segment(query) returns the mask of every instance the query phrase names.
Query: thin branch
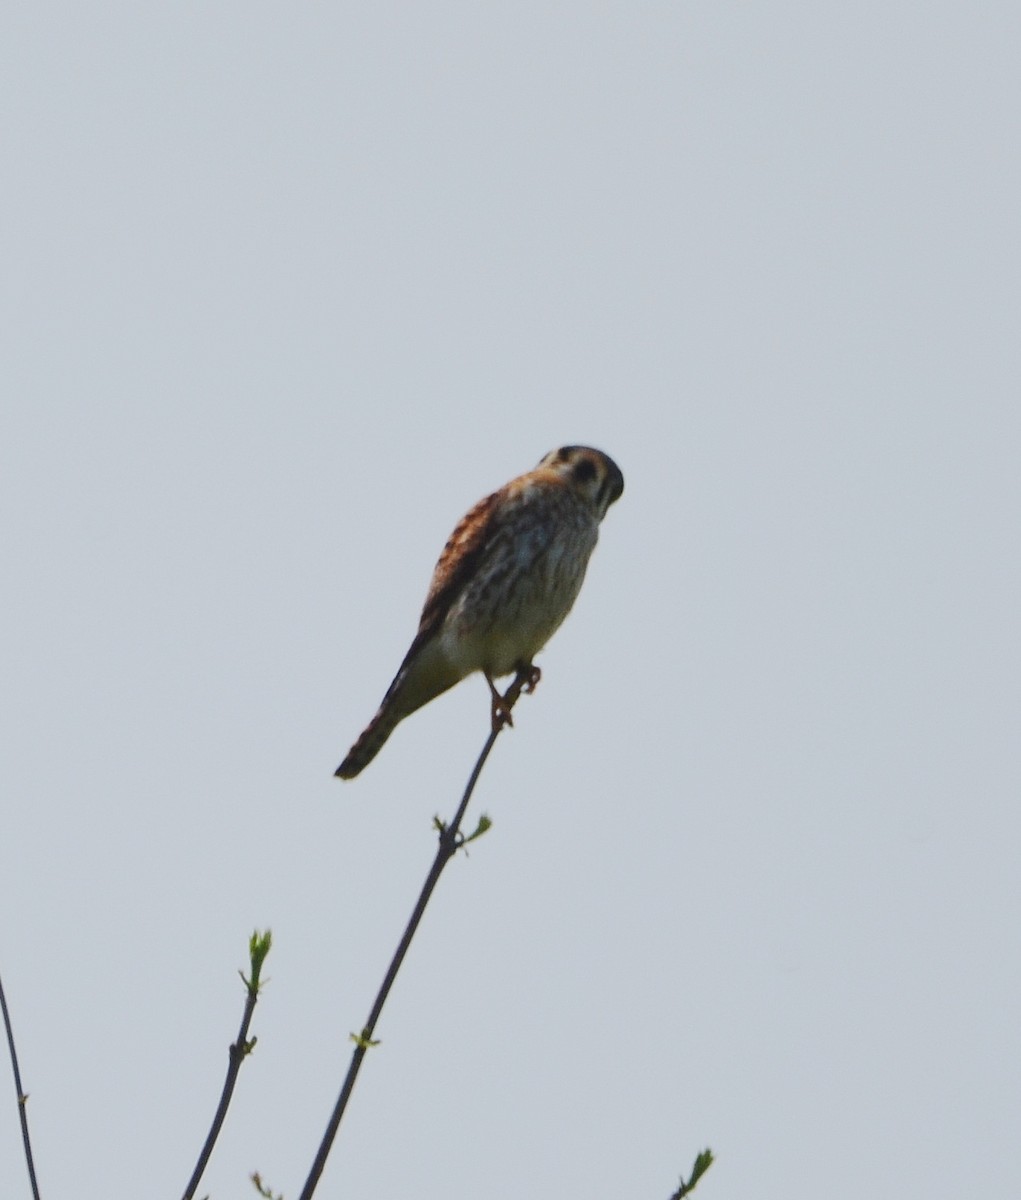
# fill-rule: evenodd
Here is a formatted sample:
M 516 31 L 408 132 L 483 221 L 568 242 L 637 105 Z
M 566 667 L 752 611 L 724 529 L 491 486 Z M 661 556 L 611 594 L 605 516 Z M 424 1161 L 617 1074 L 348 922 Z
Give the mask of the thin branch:
M 3 1016 L 17 1096 L 24 1151 L 33 1196 L 35 1200 L 40 1198 L 29 1131 L 27 1115 L 27 1106 L 28 1096 L 23 1090 L 11 1021 L 2 983 L 0 979 L 0 1008 Z
M 483 816 L 475 832 L 466 839 L 460 832 L 460 826 L 479 777 L 505 721 L 495 725 L 485 743 L 468 781 L 458 809 L 451 824 L 436 821 L 439 837 L 437 852 L 407 926 L 396 950 L 373 1005 L 368 1020 L 359 1035 L 352 1035 L 355 1049 L 337 1101 L 299 1200 L 310 1200 L 318 1183 L 349 1100 L 365 1054 L 373 1044 L 373 1035 L 384 1005 L 444 867 L 464 843 L 488 828 L 488 821 Z M 518 672 L 503 698 L 504 710 L 508 716 L 522 691 L 531 681 L 531 671 Z
M 271 946 L 271 933 L 267 930 L 265 934 L 253 933 L 249 945 L 251 972 L 250 978 L 239 972 L 246 987 L 246 1001 L 237 1041 L 229 1047 L 229 1059 L 226 1077 L 221 1096 L 210 1130 L 184 1194 L 183 1200 L 192 1200 L 210 1157 L 224 1120 L 235 1086 L 242 1062 L 254 1049 L 257 1038 L 248 1039 L 248 1031 L 259 995 L 261 969 Z

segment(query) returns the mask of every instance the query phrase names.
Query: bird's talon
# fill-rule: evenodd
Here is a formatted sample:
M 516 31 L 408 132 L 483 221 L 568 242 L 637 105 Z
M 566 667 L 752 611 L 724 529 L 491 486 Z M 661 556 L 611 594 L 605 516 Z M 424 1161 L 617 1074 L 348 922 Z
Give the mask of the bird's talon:
M 490 690 L 492 699 L 491 708 L 491 723 L 492 731 L 496 733 L 505 726 L 513 727 L 513 721 L 510 707 L 495 685 L 490 675 L 486 671 L 485 678 Z
M 527 668 L 527 675 L 521 689 L 527 694 L 532 694 L 541 679 L 541 669 L 533 665 Z
M 513 728 L 513 720 L 511 710 L 498 695 L 493 700 L 491 712 L 492 728 L 494 733 L 506 726 Z

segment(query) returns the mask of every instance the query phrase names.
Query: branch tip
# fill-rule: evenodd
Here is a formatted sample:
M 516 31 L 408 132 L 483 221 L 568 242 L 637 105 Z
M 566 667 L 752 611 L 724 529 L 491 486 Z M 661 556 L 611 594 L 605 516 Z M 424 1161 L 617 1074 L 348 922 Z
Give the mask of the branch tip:
M 670 1200 L 680 1200 L 691 1193 L 699 1181 L 715 1160 L 712 1151 L 708 1147 L 697 1155 L 688 1180 L 681 1179 L 679 1188 L 671 1195 Z

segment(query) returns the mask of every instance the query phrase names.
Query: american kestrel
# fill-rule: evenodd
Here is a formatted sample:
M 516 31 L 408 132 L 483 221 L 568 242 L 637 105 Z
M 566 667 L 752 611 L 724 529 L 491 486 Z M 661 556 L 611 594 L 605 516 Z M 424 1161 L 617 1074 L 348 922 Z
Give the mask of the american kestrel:
M 481 670 L 490 688 L 494 726 L 510 718 L 492 680 L 515 672 L 528 670 L 532 687 L 540 675 L 532 660 L 567 616 L 580 590 L 591 553 L 596 545 L 599 525 L 609 506 L 621 496 L 624 484 L 621 470 L 606 454 L 585 446 L 566 446 L 548 453 L 535 469 L 516 478 L 475 505 L 454 529 L 435 567 L 416 636 L 378 710 L 335 773 L 344 780 L 356 777 L 375 756 L 399 722 L 470 674 Z

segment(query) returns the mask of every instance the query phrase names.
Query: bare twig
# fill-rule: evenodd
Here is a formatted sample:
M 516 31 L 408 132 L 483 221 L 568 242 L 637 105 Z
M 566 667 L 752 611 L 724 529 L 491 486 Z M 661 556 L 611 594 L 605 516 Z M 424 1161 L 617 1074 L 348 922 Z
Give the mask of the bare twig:
M 12 1026 L 2 983 L 0 980 L 0 1008 L 3 1016 L 16 1090 L 25 1157 L 34 1200 L 39 1200 L 40 1195 L 38 1187 L 28 1126 L 27 1111 L 28 1095 L 23 1091 Z
M 227 1073 L 220 1100 L 211 1127 L 191 1178 L 184 1193 L 183 1200 L 192 1200 L 205 1169 L 223 1123 L 233 1092 L 242 1062 L 253 1049 L 257 1039 L 248 1039 L 248 1031 L 259 993 L 261 969 L 271 946 L 271 933 L 260 934 L 256 931 L 251 936 L 249 945 L 251 976 L 247 979 L 243 972 L 239 972 L 246 988 L 246 1001 L 237 1041 L 229 1047 L 229 1060 Z
M 464 843 L 488 828 L 488 819 L 481 818 L 477 830 L 466 838 L 460 832 L 460 826 L 482 769 L 503 727 L 502 723 L 495 726 L 486 741 L 470 776 L 454 819 L 447 825 L 437 819 L 439 842 L 435 857 L 407 926 L 392 959 L 365 1025 L 359 1034 L 353 1036 L 355 1049 L 337 1101 L 299 1200 L 310 1200 L 323 1170 L 367 1050 L 373 1045 L 373 1035 L 381 1012 L 444 867 Z M 518 673 L 503 697 L 504 710 L 509 715 L 523 688 L 530 683 L 532 676 L 530 670 Z

